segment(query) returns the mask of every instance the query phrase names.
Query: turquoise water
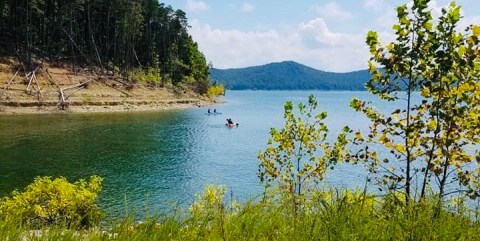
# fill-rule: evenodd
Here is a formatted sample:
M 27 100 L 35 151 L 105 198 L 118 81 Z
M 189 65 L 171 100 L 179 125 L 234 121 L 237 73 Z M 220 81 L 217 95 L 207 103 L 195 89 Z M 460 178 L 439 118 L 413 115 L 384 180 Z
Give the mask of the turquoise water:
M 362 114 L 356 113 L 349 107 L 349 102 L 353 96 L 363 99 L 372 99 L 369 93 L 361 92 L 252 91 L 228 91 L 224 104 L 210 106 L 223 114 L 217 115 L 206 115 L 207 107 L 183 110 L 141 113 L 90 114 L 0 116 L 0 195 L 5 195 L 16 189 L 22 189 L 37 176 L 64 176 L 73 181 L 96 174 L 105 178 L 99 204 L 111 213 L 123 213 L 126 207 L 139 211 L 146 206 L 157 209 L 173 205 L 185 205 L 194 200 L 194 194 L 201 191 L 209 183 L 226 185 L 230 196 L 241 201 L 256 196 L 263 191 L 256 175 L 258 168 L 257 153 L 266 147 L 270 128 L 283 126 L 283 105 L 285 101 L 306 102 L 309 94 L 314 94 L 319 101 L 319 110 L 328 111 L 329 115 L 326 122 L 333 134 L 347 124 L 355 129 L 365 129 L 368 123 Z M 338 186 L 361 187 L 366 179 L 360 167 L 347 167 L 330 173 L 326 181 Z M 240 124 L 237 128 L 229 128 L 224 125 L 226 117 Z

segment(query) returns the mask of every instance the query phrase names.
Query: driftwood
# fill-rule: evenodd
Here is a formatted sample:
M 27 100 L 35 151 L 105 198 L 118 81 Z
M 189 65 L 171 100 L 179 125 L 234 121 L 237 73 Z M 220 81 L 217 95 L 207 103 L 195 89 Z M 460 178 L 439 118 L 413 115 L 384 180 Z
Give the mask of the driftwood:
M 84 88 L 91 80 L 88 81 L 68 86 L 64 88 L 62 88 L 57 85 L 59 87 L 60 99 L 59 103 L 56 105 L 59 106 L 63 109 L 62 110 L 69 106 L 68 98 L 74 94 L 76 92 Z M 72 89 L 76 89 L 69 95 L 67 96 L 65 91 L 70 90 Z
M 81 86 L 75 89 L 67 96 L 66 95 L 66 99 L 67 99 L 72 96 L 72 95 L 78 91 L 79 91 L 85 88 L 85 86 Z
M 40 103 L 44 102 L 43 101 L 43 98 L 40 86 L 37 78 L 35 74 L 34 73 L 35 82 L 37 89 L 37 98 Z
M 4 87 L 2 93 L 0 93 L 0 100 L 9 88 L 11 84 L 20 71 L 20 69 L 18 69 L 14 75 L 7 83 Z
M 38 90 L 39 93 L 41 91 L 39 83 L 37 78 L 35 74 L 34 75 L 35 83 Z
M 62 89 L 64 90 L 64 91 L 75 88 L 80 87 L 84 87 L 90 82 L 92 81 L 90 80 L 86 81 L 85 82 L 72 85 L 68 86 Z
M 47 74 L 49 78 L 48 78 L 51 83 L 55 85 L 58 89 L 59 95 L 59 99 L 60 99 L 57 105 L 55 106 L 60 106 L 64 111 L 65 107 L 68 107 L 68 103 L 66 100 L 65 96 L 64 91 L 60 86 L 53 78 L 49 72 L 47 67 L 46 72 Z
M 116 88 L 116 87 L 112 85 L 107 85 L 110 87 L 124 94 L 129 97 L 131 97 L 133 96 L 129 93 L 118 88 Z
M 60 87 L 56 81 L 55 81 L 51 75 L 48 70 L 48 69 L 47 67 L 46 72 L 47 74 L 49 78 L 48 77 L 49 82 L 53 84 L 58 88 L 60 88 Z
M 66 100 L 65 95 L 61 87 L 59 90 L 60 96 L 60 100 L 58 104 L 56 105 L 59 106 L 62 108 L 63 111 L 65 108 L 66 107 L 68 107 L 68 102 Z
M 18 69 L 14 75 L 9 81 L 5 87 L 4 86 L 4 90 L 7 90 L 13 81 L 20 71 L 20 69 Z
M 26 92 L 28 93 L 32 91 L 30 91 L 30 87 L 32 83 L 32 82 L 35 78 L 36 81 L 36 77 L 35 75 L 36 71 L 40 68 L 37 66 L 34 70 L 26 75 L 26 79 L 30 78 L 28 82 L 28 87 L 27 85 Z
M 30 83 L 32 72 L 28 72 L 30 73 L 26 73 L 26 74 L 23 81 L 24 83 L 25 84 L 29 84 L 30 86 Z
M 120 83 L 125 86 L 128 86 L 129 84 L 129 83 L 118 80 L 118 78 L 113 78 L 111 79 L 119 83 Z

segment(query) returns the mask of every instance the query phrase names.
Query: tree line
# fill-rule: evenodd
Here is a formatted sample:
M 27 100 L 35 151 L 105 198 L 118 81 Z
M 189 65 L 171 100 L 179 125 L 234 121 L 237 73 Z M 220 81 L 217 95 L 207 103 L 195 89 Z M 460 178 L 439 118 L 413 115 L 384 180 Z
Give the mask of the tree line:
M 208 72 L 209 68 L 204 56 L 198 49 L 198 45 L 188 33 L 188 24 L 186 14 L 181 10 L 177 10 L 155 0 L 0 0 L 0 55 L 18 57 L 21 62 L 30 63 L 33 57 L 38 57 L 54 62 L 69 62 L 73 68 L 94 65 L 106 72 L 118 71 L 125 76 L 130 72 L 136 69 L 156 69 L 161 77 L 162 81 L 169 80 L 176 84 L 186 79 L 192 79 L 199 83 L 208 84 Z

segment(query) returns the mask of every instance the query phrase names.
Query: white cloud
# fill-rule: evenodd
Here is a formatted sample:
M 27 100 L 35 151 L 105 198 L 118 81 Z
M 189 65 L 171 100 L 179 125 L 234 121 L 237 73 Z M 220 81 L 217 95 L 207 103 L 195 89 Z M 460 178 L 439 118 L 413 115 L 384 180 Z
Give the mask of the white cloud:
M 344 10 L 335 2 L 331 2 L 327 4 L 320 6 L 315 6 L 314 8 L 321 14 L 325 17 L 336 18 L 347 19 L 347 20 L 352 18 L 352 13 L 349 12 Z
M 464 8 L 461 8 L 461 14 L 464 18 L 461 18 L 458 24 L 458 31 L 463 31 L 469 26 L 472 24 L 480 24 L 480 17 L 479 15 L 471 16 L 465 16 Z M 449 2 L 439 2 L 435 0 L 431 1 L 433 2 L 430 2 L 429 6 L 432 10 L 432 14 L 435 21 L 440 17 L 442 13 L 442 9 L 448 9 L 450 4 Z
M 256 7 L 247 2 L 246 2 L 244 3 L 243 3 L 242 7 L 242 11 L 246 12 L 250 12 L 254 11 L 255 8 Z
M 396 24 L 397 24 L 398 20 L 396 10 L 394 9 L 390 9 L 385 11 L 384 12 L 384 13 L 378 17 L 376 21 L 378 25 L 384 28 L 385 29 L 391 30 L 393 25 Z
M 272 62 L 290 60 L 296 61 L 318 69 L 341 72 L 361 69 L 365 69 L 369 56 L 368 48 L 364 42 L 364 35 L 355 35 L 343 33 L 333 33 L 322 19 L 315 19 L 305 23 L 300 23 L 297 28 L 277 30 L 272 29 L 261 31 L 241 31 L 233 29 L 216 29 L 207 24 L 202 24 L 196 20 L 192 21 L 190 32 L 199 45 L 200 49 L 207 57 L 208 61 L 212 61 L 214 68 L 233 68 L 264 64 Z
M 186 9 L 191 12 L 196 12 L 205 11 L 209 9 L 209 6 L 204 2 L 200 0 L 188 0 L 187 3 Z
M 301 23 L 299 26 L 300 34 L 302 35 L 302 39 L 306 42 L 307 46 L 318 46 L 322 44 L 327 45 L 336 45 L 341 39 L 341 34 L 331 32 L 328 27 L 325 21 L 321 18 L 317 18 L 307 23 Z
M 385 0 L 365 0 L 364 4 L 364 8 L 368 9 L 366 10 L 380 11 L 384 9 L 385 9 Z
M 448 4 L 443 5 L 439 3 L 435 0 L 434 0 L 429 3 L 429 9 L 433 10 L 432 11 L 432 16 L 435 20 L 439 18 L 440 17 L 442 12 L 442 8 L 447 8 L 448 6 Z M 412 2 L 411 4 L 413 4 Z
M 283 24 L 265 24 L 250 31 L 227 28 L 218 28 L 197 20 L 189 21 L 192 27 L 189 31 L 198 43 L 200 49 L 213 64 L 217 68 L 234 68 L 265 64 L 278 61 L 291 60 L 319 69 L 330 71 L 343 72 L 367 68 L 367 61 L 371 57 L 365 41 L 365 36 L 369 29 L 378 32 L 381 43 L 386 44 L 395 40 L 395 35 L 392 30 L 392 25 L 398 22 L 395 7 L 403 3 L 411 4 L 413 0 L 402 0 L 401 2 L 384 0 L 363 0 L 359 3 L 366 9 L 357 9 L 369 15 L 356 19 L 358 24 L 352 24 L 353 27 L 346 27 L 336 28 L 333 24 L 338 22 L 330 21 L 333 16 L 345 18 L 351 18 L 352 14 L 343 10 L 340 6 L 334 3 L 314 6 L 309 10 L 323 12 L 322 18 L 313 18 L 292 23 L 293 20 Z M 438 18 L 441 8 L 448 5 L 449 0 L 431 0 L 430 7 L 434 13 L 434 18 Z M 480 23 L 480 16 L 476 13 L 461 19 L 459 30 L 463 30 L 469 23 Z M 229 5 L 230 10 L 239 11 L 247 9 L 246 4 L 248 0 L 243 0 L 234 5 Z M 467 13 L 474 10 L 466 9 Z M 260 9 L 253 8 L 254 12 Z M 363 16 L 359 12 L 357 16 Z

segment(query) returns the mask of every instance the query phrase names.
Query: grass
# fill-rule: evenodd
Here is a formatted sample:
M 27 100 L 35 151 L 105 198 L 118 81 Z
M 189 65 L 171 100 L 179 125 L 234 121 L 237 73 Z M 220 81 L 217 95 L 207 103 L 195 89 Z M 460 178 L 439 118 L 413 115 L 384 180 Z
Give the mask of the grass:
M 210 186 L 186 211 L 174 210 L 170 213 L 146 218 L 143 222 L 138 222 L 132 217 L 126 217 L 114 223 L 106 230 L 101 230 L 97 227 L 86 230 L 70 229 L 59 226 L 48 227 L 34 231 L 26 225 L 7 218 L 0 218 L 0 237 L 4 240 L 165 240 L 477 240 L 480 233 L 480 224 L 474 218 L 473 211 L 458 209 L 454 211 L 445 208 L 438 212 L 432 199 L 405 206 L 392 195 L 380 198 L 357 193 L 332 191 L 315 193 L 302 199 L 301 204 L 293 205 L 291 197 L 271 196 L 265 200 L 249 201 L 241 204 L 237 203 L 225 204 L 223 200 L 223 188 Z

